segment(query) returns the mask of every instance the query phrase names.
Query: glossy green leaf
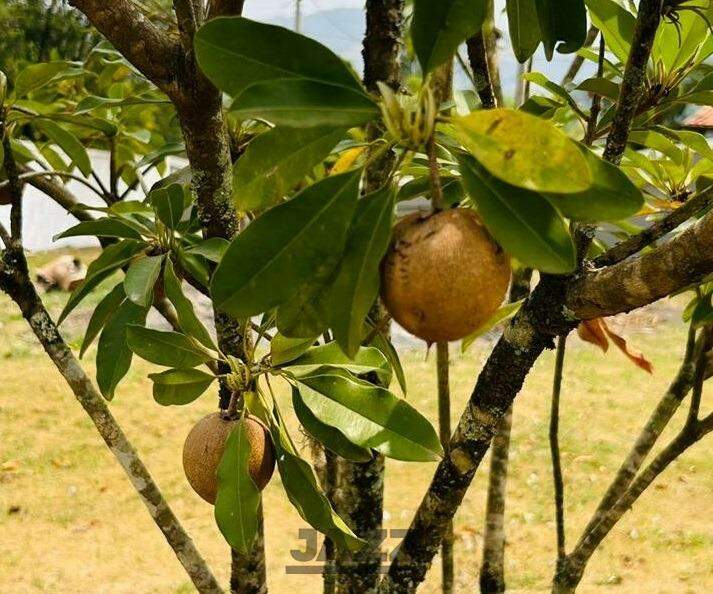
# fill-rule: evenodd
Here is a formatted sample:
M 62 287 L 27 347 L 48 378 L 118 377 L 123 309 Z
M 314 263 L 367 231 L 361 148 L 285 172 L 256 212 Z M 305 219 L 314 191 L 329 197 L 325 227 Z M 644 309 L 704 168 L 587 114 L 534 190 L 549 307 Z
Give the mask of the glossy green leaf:
M 297 389 L 293 387 L 292 392 L 293 407 L 297 417 L 305 431 L 331 451 L 345 459 L 358 462 L 367 462 L 373 458 L 370 450 L 357 446 L 351 442 L 337 429 L 318 420 L 304 403 Z
M 365 197 L 358 202 L 352 225 L 350 229 L 343 256 L 335 279 L 331 282 L 326 296 L 328 317 L 335 339 L 343 351 L 350 357 L 355 356 L 361 343 L 364 321 L 377 296 L 380 282 L 379 265 L 389 245 L 394 207 L 394 190 L 388 187 Z
M 352 358 L 346 356 L 335 342 L 326 344 L 312 347 L 297 359 L 291 361 L 283 368 L 297 377 L 308 375 L 323 367 L 337 367 L 347 370 L 356 375 L 375 374 L 383 386 L 388 386 L 391 378 L 391 368 L 385 356 L 375 347 L 360 347 Z
M 20 99 L 24 97 L 29 93 L 42 87 L 61 75 L 61 74 L 77 70 L 76 64 L 64 61 L 54 61 L 36 64 L 32 64 L 24 68 L 18 75 L 14 82 L 14 86 L 13 95 L 15 99 Z
M 99 303 L 94 310 L 88 324 L 80 349 L 80 358 L 83 356 L 87 349 L 102 329 L 109 319 L 125 299 L 125 295 L 122 282 L 116 285 Z
M 218 237 L 214 237 L 202 241 L 186 250 L 187 253 L 198 255 L 203 257 L 212 262 L 219 263 L 223 256 L 229 245 L 229 241 L 223 238 Z
M 99 338 L 96 359 L 96 380 L 102 395 L 109 400 L 113 398 L 116 387 L 129 370 L 132 358 L 132 352 L 127 343 L 127 329 L 130 324 L 143 324 L 146 318 L 148 308 L 141 307 L 126 299 L 115 311 L 104 327 Z
M 707 58 L 713 50 L 712 41 L 708 30 L 713 18 L 713 7 L 707 2 L 690 2 L 689 7 L 698 6 L 706 18 L 702 17 L 692 11 L 682 10 L 678 12 L 676 22 L 664 18 L 658 30 L 652 51 L 652 58 L 656 61 L 661 61 L 667 73 L 684 66 L 693 59 L 694 63 L 699 63 Z
M 176 251 L 177 263 L 183 272 L 201 285 L 207 287 L 210 281 L 210 272 L 206 262 L 202 256 L 199 256 L 196 252 L 185 250 L 180 245 Z
M 290 501 L 303 519 L 315 529 L 327 535 L 340 550 L 357 550 L 363 546 L 364 542 L 355 535 L 346 524 L 333 510 L 327 498 L 319 486 L 311 466 L 304 460 L 298 456 L 290 440 L 284 425 L 280 419 L 280 424 L 271 423 L 270 428 L 275 448 L 278 467 L 285 491 Z
M 662 128 L 663 132 L 668 135 L 679 140 L 680 142 L 706 159 L 713 161 L 713 149 L 709 144 L 707 138 L 701 134 L 697 132 L 689 130 L 673 130 Z
M 92 221 L 84 221 L 53 237 L 53 241 L 63 238 L 82 236 L 109 237 L 141 240 L 141 234 L 129 225 L 116 218 L 105 217 Z
M 263 312 L 288 300 L 306 284 L 330 274 L 341 255 L 350 221 L 357 201 L 360 172 L 351 172 L 327 178 L 307 188 L 291 200 L 268 211 L 252 223 L 234 239 L 214 273 L 211 285 L 211 293 L 217 308 L 241 319 Z
M 148 307 L 153 303 L 154 287 L 160 274 L 165 255 L 159 255 L 157 256 L 145 256 L 133 261 L 127 271 L 124 280 L 124 288 L 127 298 L 138 305 L 144 307 Z
M 523 74 L 523 79 L 527 80 L 545 89 L 569 105 L 576 113 L 581 111 L 577 103 L 565 88 L 551 81 L 542 72 L 532 72 Z
M 184 188 L 178 184 L 171 184 L 171 185 L 154 190 L 150 194 L 150 200 L 158 218 L 168 229 L 175 230 L 180 222 L 185 208 L 185 201 Z
M 285 303 L 278 308 L 276 314 L 276 325 L 279 332 L 290 338 L 307 338 L 322 335 L 328 326 L 327 316 L 325 306 L 325 293 L 332 275 L 326 276 L 318 278 L 314 278 L 314 282 L 306 284 Z
M 318 336 L 303 338 L 293 338 L 287 337 L 277 332 L 270 342 L 270 353 L 272 364 L 278 366 L 296 359 L 305 353 L 309 348 L 313 346 Z
M 515 55 L 520 63 L 524 63 L 533 55 L 541 40 L 541 34 L 537 15 L 536 0 L 507 0 L 506 6 L 508 18 L 508 25 L 511 42 Z
M 196 314 L 191 301 L 184 294 L 180 282 L 175 273 L 171 259 L 167 257 L 165 265 L 163 278 L 164 284 L 164 288 L 166 296 L 175 308 L 180 328 L 184 332 L 195 339 L 208 348 L 217 351 L 217 348 L 209 332 Z
M 162 406 L 177 405 L 185 405 L 194 401 L 203 394 L 215 379 L 212 375 L 196 369 L 170 369 L 163 372 L 148 375 L 153 383 L 153 395 L 156 402 Z
M 560 274 L 573 271 L 576 264 L 575 247 L 566 222 L 544 197 L 537 193 L 508 185 L 494 177 L 469 156 L 463 155 L 459 160 L 464 185 L 477 207 L 479 215 L 502 247 L 524 265 L 549 273 Z
M 137 325 L 130 325 L 127 331 L 127 342 L 130 349 L 136 354 L 149 362 L 168 367 L 179 368 L 191 368 L 207 362 L 212 358 L 210 353 L 186 336 L 180 333 L 160 331 Z
M 655 150 L 665 155 L 679 165 L 682 163 L 683 155 L 680 148 L 672 141 L 663 134 L 654 130 L 632 130 L 629 135 L 628 139 L 630 143 L 640 144 L 647 147 Z
M 324 370 L 310 376 L 300 378 L 297 384 L 303 402 L 320 421 L 339 430 L 353 443 L 361 447 L 375 450 L 391 458 L 409 461 L 438 461 L 442 455 L 442 448 L 436 432 L 428 421 L 417 411 L 406 402 L 385 389 L 334 370 Z
M 371 98 L 360 90 L 306 79 L 287 79 L 266 81 L 254 84 L 241 93 L 231 107 L 231 112 L 240 119 L 256 118 L 270 121 L 276 125 L 298 128 L 335 127 L 347 128 L 363 125 L 379 117 L 379 108 Z
M 594 93 L 614 101 L 618 101 L 620 86 L 616 83 L 609 79 L 601 77 L 593 77 L 583 81 L 575 88 L 578 90 Z
M 626 63 L 631 47 L 631 42 L 634 36 L 635 16 L 613 0 L 584 0 L 589 11 L 589 15 L 594 25 L 603 33 L 607 49 L 613 53 L 622 63 Z
M 194 46 L 197 60 L 204 73 L 218 88 L 235 97 L 252 84 L 266 80 L 308 79 L 361 91 L 361 85 L 354 74 L 340 58 L 330 50 L 311 38 L 301 35 L 283 27 L 257 22 L 241 17 L 215 18 L 203 26 L 195 35 Z
M 587 30 L 587 18 L 584 0 L 535 0 L 536 9 L 541 37 L 547 58 L 551 61 L 555 47 L 559 53 L 571 53 L 577 51 L 585 42 Z
M 249 468 L 251 448 L 245 420 L 241 419 L 233 429 L 227 439 L 225 449 L 217 471 L 218 487 L 214 513 L 217 525 L 229 545 L 240 554 L 247 555 L 252 549 L 258 528 L 258 512 L 262 495 L 250 477 Z
M 407 385 L 406 376 L 397 351 L 388 337 L 382 332 L 377 332 L 371 341 L 371 345 L 377 348 L 387 359 L 391 368 L 396 376 L 400 389 L 405 397 L 407 394 Z
M 240 211 L 249 211 L 274 205 L 289 193 L 305 176 L 329 154 L 332 149 L 345 135 L 345 129 L 322 128 L 292 129 L 278 127 L 262 134 L 250 142 L 246 151 L 235 163 L 233 175 L 233 195 L 236 206 Z
M 50 120 L 36 120 L 35 125 L 39 129 L 61 148 L 85 176 L 89 176 L 92 170 L 92 166 L 87 152 L 84 146 L 74 134 Z
M 118 131 L 117 125 L 105 119 L 86 115 L 72 114 L 61 114 L 51 113 L 41 115 L 41 119 L 49 119 L 58 122 L 68 123 L 77 126 L 99 131 L 105 135 L 110 137 L 116 135 Z M 37 119 L 37 117 L 32 119 Z
M 145 247 L 145 244 L 131 240 L 123 240 L 105 248 L 99 256 L 89 265 L 85 279 L 72 293 L 58 319 L 58 324 L 61 324 L 68 314 L 101 282 L 121 267 L 129 262 L 134 255 Z
M 644 199 L 642 192 L 627 176 L 621 169 L 601 159 L 581 144 L 580 149 L 587 159 L 594 178 L 594 183 L 590 189 L 584 192 L 575 194 L 545 194 L 546 198 L 567 217 L 575 220 L 595 222 L 600 221 L 614 221 L 627 218 L 636 214 L 643 207 Z
M 487 4 L 486 0 L 440 0 L 436 2 L 429 0 L 413 0 L 413 17 L 411 33 L 415 52 L 421 65 L 424 76 L 453 56 L 459 45 L 478 31 L 481 27 L 485 17 Z
M 461 352 L 465 353 L 478 338 L 489 332 L 497 326 L 504 323 L 514 317 L 520 309 L 525 300 L 520 300 L 502 306 L 487 320 L 477 329 L 472 333 L 463 339 L 461 343 Z
M 531 190 L 561 193 L 571 193 L 584 191 L 592 185 L 592 177 L 587 162 L 574 142 L 550 122 L 523 112 L 509 109 L 493 109 L 474 112 L 465 117 L 454 118 L 454 126 L 456 135 L 470 153 L 493 175 L 509 184 Z

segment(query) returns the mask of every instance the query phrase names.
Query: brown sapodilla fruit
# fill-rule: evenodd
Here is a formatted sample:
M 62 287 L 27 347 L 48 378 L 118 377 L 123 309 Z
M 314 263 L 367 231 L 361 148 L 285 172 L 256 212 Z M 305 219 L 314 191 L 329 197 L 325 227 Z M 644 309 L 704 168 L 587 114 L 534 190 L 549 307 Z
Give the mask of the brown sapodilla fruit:
M 188 434 L 183 448 L 183 466 L 188 481 L 197 494 L 209 503 L 214 504 L 217 496 L 217 470 L 229 435 L 239 420 L 225 420 L 222 413 L 213 413 L 201 419 Z M 268 430 L 262 422 L 252 415 L 247 415 L 245 419 L 247 437 L 250 444 L 249 473 L 257 488 L 261 490 L 267 485 L 273 473 L 275 460 L 272 443 L 269 436 Z
M 395 225 L 391 246 L 382 263 L 381 295 L 387 310 L 398 323 L 411 333 L 429 343 L 458 340 L 469 335 L 487 321 L 503 302 L 509 283 L 511 271 L 508 256 L 494 241 L 474 211 L 464 208 L 457 208 L 425 216 L 419 213 L 405 217 Z

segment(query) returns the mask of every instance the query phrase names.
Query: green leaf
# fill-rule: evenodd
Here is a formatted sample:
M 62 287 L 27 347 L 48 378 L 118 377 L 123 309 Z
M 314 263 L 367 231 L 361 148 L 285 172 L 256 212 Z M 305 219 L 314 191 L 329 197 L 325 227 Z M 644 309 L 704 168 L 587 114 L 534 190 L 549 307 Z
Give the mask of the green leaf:
M 108 400 L 112 400 L 117 385 L 129 370 L 132 358 L 132 352 L 127 345 L 127 329 L 130 324 L 141 324 L 145 321 L 148 309 L 137 305 L 127 299 L 116 310 L 104 327 L 99 338 L 96 360 L 96 375 L 97 383 L 102 394 Z
M 219 263 L 223 256 L 229 245 L 229 241 L 223 238 L 218 237 L 214 237 L 202 241 L 195 245 L 185 250 L 188 253 L 201 256 L 212 262 Z
M 124 287 L 127 298 L 138 305 L 144 307 L 148 307 L 153 303 L 154 287 L 160 274 L 162 265 L 165 258 L 164 254 L 156 256 L 145 256 L 132 262 L 127 271 L 124 280 Z
M 576 102 L 569 93 L 568 91 L 561 86 L 549 80 L 543 73 L 537 72 L 531 72 L 523 74 L 523 79 L 528 80 L 550 92 L 553 95 L 561 99 L 566 103 L 577 113 L 581 113 L 581 110 Z
M 430 176 L 424 175 L 415 178 L 400 186 L 397 194 L 396 201 L 399 202 L 412 199 L 423 196 L 426 197 L 430 196 L 431 188 Z M 452 175 L 445 175 L 441 174 L 440 178 L 443 194 L 443 203 L 445 207 L 455 206 L 462 202 L 464 195 L 464 191 L 459 178 Z
M 652 57 L 655 62 L 660 60 L 663 64 L 667 74 L 675 69 L 687 66 L 692 59 L 694 64 L 698 64 L 707 58 L 713 49 L 708 29 L 713 16 L 713 6 L 706 2 L 698 3 L 690 3 L 691 6 L 699 6 L 706 19 L 692 11 L 682 10 L 677 13 L 676 23 L 668 19 L 663 19 L 658 29 L 652 52 Z
M 415 52 L 419 60 L 424 76 L 453 56 L 459 45 L 478 31 L 482 26 L 486 13 L 487 0 L 413 0 L 413 19 L 411 33 Z
M 510 38 L 514 53 L 520 63 L 526 62 L 535 52 L 541 40 L 541 34 L 538 21 L 536 4 L 536 0 L 507 0 L 507 12 Z
M 345 459 L 358 462 L 367 462 L 373 458 L 371 451 L 367 449 L 359 447 L 348 440 L 341 431 L 319 421 L 304 403 L 297 389 L 293 387 L 292 391 L 293 407 L 299 421 L 306 432 L 330 450 Z
M 614 221 L 627 218 L 639 212 L 645 202 L 642 192 L 627 176 L 621 169 L 601 159 L 581 144 L 580 149 L 587 160 L 593 174 L 594 182 L 593 186 L 585 192 L 574 194 L 543 194 L 551 203 L 566 216 L 574 220 L 587 221 Z
M 91 116 L 74 114 L 60 114 L 50 113 L 39 116 L 35 116 L 35 118 L 49 119 L 58 122 L 63 122 L 90 129 L 97 130 L 110 137 L 116 135 L 118 131 L 117 125 L 105 119 Z
M 63 128 L 54 122 L 49 120 L 36 120 L 35 125 L 39 129 L 61 148 L 85 176 L 89 176 L 92 171 L 92 166 L 87 152 L 84 146 L 74 134 Z
M 81 236 L 109 237 L 141 240 L 142 238 L 140 233 L 130 226 L 118 219 L 106 217 L 91 221 L 85 221 L 80 223 L 53 237 L 53 241 L 63 238 Z
M 547 59 L 551 61 L 555 47 L 559 53 L 571 53 L 577 51 L 584 43 L 587 31 L 587 18 L 584 0 L 535 0 L 540 32 Z
M 278 366 L 298 358 L 314 344 L 318 336 L 303 338 L 295 338 L 287 337 L 278 332 L 270 342 L 270 352 L 272 364 Z
M 61 324 L 68 314 L 101 282 L 121 267 L 129 262 L 134 255 L 145 247 L 143 243 L 132 240 L 123 240 L 105 248 L 99 256 L 89 265 L 85 279 L 71 294 L 58 320 L 58 324 Z
M 217 470 L 218 487 L 214 513 L 217 525 L 229 545 L 240 554 L 247 555 L 251 550 L 258 530 L 258 511 L 261 499 L 260 492 L 253 482 L 249 472 L 251 449 L 245 419 L 241 418 L 228 437 L 223 455 Z
M 241 93 L 231 107 L 231 112 L 240 119 L 265 119 L 277 125 L 297 128 L 336 127 L 347 128 L 359 126 L 375 119 L 380 113 L 377 104 L 361 90 L 306 79 L 287 79 L 266 81 L 254 84 Z
M 364 321 L 376 298 L 378 293 L 380 279 L 379 270 L 380 263 L 389 245 L 394 206 L 394 191 L 390 186 L 362 198 L 358 203 L 342 259 L 336 277 L 329 287 L 326 307 L 330 324 L 336 341 L 347 356 L 352 357 L 356 354 L 361 343 Z
M 686 146 L 706 159 L 713 161 L 713 148 L 708 144 L 708 140 L 700 133 L 688 130 L 672 130 L 665 128 L 661 128 L 665 134 L 676 138 Z
M 32 64 L 24 68 L 16 77 L 13 94 L 15 99 L 19 99 L 49 83 L 56 77 L 60 77 L 62 73 L 77 71 L 76 64 L 65 61 L 54 61 L 36 64 Z
M 265 208 L 278 202 L 284 197 L 317 165 L 329 154 L 332 149 L 345 135 L 345 130 L 328 128 L 291 129 L 277 127 L 262 134 L 250 142 L 246 151 L 235 163 L 233 175 L 233 197 L 238 211 L 248 211 Z
M 383 332 L 377 332 L 370 343 L 379 350 L 387 359 L 396 376 L 400 389 L 405 397 L 407 394 L 407 386 L 406 377 L 398 353 L 389 339 Z
M 150 194 L 150 199 L 157 216 L 160 221 L 170 230 L 175 230 L 180 222 L 185 208 L 185 199 L 184 188 L 178 184 L 171 184 L 171 185 L 154 190 Z
M 376 347 L 360 347 L 353 358 L 346 356 L 335 342 L 327 344 L 313 347 L 309 349 L 297 359 L 291 361 L 283 368 L 297 377 L 311 374 L 323 367 L 336 367 L 347 370 L 356 375 L 375 373 L 382 385 L 388 386 L 391 379 L 391 368 L 385 356 Z
M 261 81 L 284 79 L 307 79 L 360 91 L 361 85 L 354 74 L 340 58 L 329 49 L 312 39 L 282 27 L 261 23 L 240 17 L 215 18 L 199 29 L 194 38 L 194 48 L 199 65 L 208 78 L 221 90 L 235 97 L 251 85 Z
M 467 116 L 454 118 L 455 135 L 463 144 L 489 172 L 508 184 L 531 190 L 561 193 L 574 193 L 586 190 L 592 185 L 592 176 L 586 161 L 575 143 L 551 123 L 523 112 L 509 109 L 494 109 L 474 112 Z
M 211 285 L 211 292 L 216 307 L 238 318 L 243 318 L 260 313 L 287 301 L 305 285 L 330 274 L 341 255 L 349 223 L 357 201 L 360 172 L 356 171 L 327 178 L 305 189 L 291 200 L 268 211 L 252 223 L 234 239 L 214 273 Z
M 156 402 L 162 406 L 177 405 L 185 405 L 192 402 L 202 395 L 216 377 L 196 369 L 170 369 L 160 373 L 149 374 L 149 378 L 153 381 L 153 395 Z
M 280 419 L 278 426 L 274 421 L 269 425 L 275 447 L 278 466 L 284 489 L 290 501 L 304 520 L 314 528 L 330 537 L 340 550 L 356 550 L 363 546 L 364 542 L 353 533 L 346 524 L 333 510 L 327 498 L 318 485 L 317 480 L 310 465 L 296 454 L 283 423 Z
M 607 47 L 622 63 L 626 63 L 631 47 L 631 40 L 633 39 L 636 20 L 632 14 L 613 0 L 584 0 L 593 23 L 603 34 Z
M 182 290 L 181 284 L 175 273 L 173 265 L 169 257 L 167 258 L 164 270 L 163 281 L 164 279 L 164 288 L 166 296 L 175 308 L 179 324 L 182 331 L 191 336 L 208 348 L 217 351 L 217 348 L 210 334 L 204 325 L 195 313 L 192 302 L 185 296 Z
M 116 285 L 99 303 L 94 310 L 88 324 L 80 349 L 80 359 L 96 337 L 113 314 L 125 299 L 125 295 L 122 282 Z
M 476 340 L 478 338 L 490 331 L 497 326 L 509 320 L 515 316 L 524 302 L 524 300 L 520 300 L 502 306 L 479 328 L 462 340 L 461 345 L 461 352 L 465 353 Z
M 211 354 L 183 334 L 156 330 L 137 325 L 131 325 L 127 331 L 127 340 L 129 348 L 140 357 L 152 363 L 168 367 L 181 368 L 190 368 L 208 362 L 212 358 Z
M 575 88 L 578 90 L 594 93 L 614 101 L 618 100 L 620 88 L 618 84 L 609 79 L 601 77 L 593 77 L 583 81 Z
M 540 194 L 506 184 L 494 177 L 469 156 L 462 155 L 459 160 L 464 185 L 477 206 L 479 215 L 499 243 L 525 266 L 536 268 L 544 272 L 559 274 L 571 272 L 576 266 L 575 247 L 566 223 L 559 213 Z
M 176 251 L 177 259 L 177 263 L 182 271 L 183 271 L 193 279 L 202 285 L 207 287 L 210 281 L 210 272 L 204 259 L 195 252 L 188 251 L 179 246 Z
M 298 380 L 297 388 L 304 403 L 320 421 L 339 430 L 354 444 L 364 448 L 373 449 L 391 458 L 408 461 L 437 461 L 442 455 L 442 448 L 436 432 L 428 421 L 405 401 L 385 389 L 334 370 L 325 370 Z
M 675 163 L 679 165 L 682 163 L 683 155 L 679 147 L 663 134 L 654 130 L 632 130 L 629 135 L 628 142 L 639 144 L 655 150 L 670 158 Z

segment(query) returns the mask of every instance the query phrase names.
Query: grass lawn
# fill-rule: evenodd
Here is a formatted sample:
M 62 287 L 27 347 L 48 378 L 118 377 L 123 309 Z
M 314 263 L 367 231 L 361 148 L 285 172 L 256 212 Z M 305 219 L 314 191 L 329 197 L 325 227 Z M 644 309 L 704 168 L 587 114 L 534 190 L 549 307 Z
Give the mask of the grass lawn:
M 0 593 L 189 593 L 193 588 L 121 470 L 8 298 L 0 297 Z M 561 438 L 566 486 L 567 543 L 573 544 L 637 432 L 679 366 L 685 331 L 681 322 L 650 310 L 636 327 L 628 326 L 625 335 L 655 363 L 654 376 L 641 372 L 616 351 L 605 354 L 573 339 L 564 368 Z M 590 563 L 580 592 L 653 593 L 705 593 L 713 591 L 713 464 L 707 439 L 685 454 L 643 496 L 605 542 Z M 548 353 L 537 363 L 516 403 L 507 508 L 507 576 L 513 592 L 547 592 L 555 553 L 551 475 L 547 434 L 553 353 Z M 227 584 L 229 555 L 214 522 L 211 508 L 188 487 L 181 468 L 181 445 L 192 424 L 215 408 L 214 392 L 187 407 L 163 408 L 154 403 L 146 376 L 152 366 L 138 361 L 110 406 L 177 513 L 220 579 Z M 306 526 L 289 504 L 276 476 L 264 493 L 269 584 L 271 592 L 297 594 L 321 591 L 320 575 L 288 575 L 285 566 L 304 566 L 293 559 L 291 551 L 305 548 L 297 532 Z M 481 556 L 487 462 L 482 465 L 456 518 L 457 592 L 475 592 Z M 391 529 L 406 528 L 432 476 L 434 465 L 392 462 L 387 465 L 385 526 Z M 402 353 L 409 384 L 408 400 L 436 422 L 435 353 L 426 361 L 424 349 Z M 453 346 L 452 376 L 454 423 L 461 411 L 490 347 L 480 342 L 463 356 Z M 65 336 L 76 346 L 91 309 L 84 306 L 66 322 Z M 438 592 L 440 569 L 434 565 L 421 592 Z M 46 299 L 56 317 L 66 296 L 51 293 Z M 93 348 L 84 359 L 85 368 L 94 375 Z M 685 416 L 682 409 L 666 436 L 670 436 Z M 282 387 L 279 396 L 288 408 L 287 391 Z M 385 546 L 391 550 L 399 541 L 389 537 Z M 37 256 L 32 263 L 41 263 L 47 256 Z

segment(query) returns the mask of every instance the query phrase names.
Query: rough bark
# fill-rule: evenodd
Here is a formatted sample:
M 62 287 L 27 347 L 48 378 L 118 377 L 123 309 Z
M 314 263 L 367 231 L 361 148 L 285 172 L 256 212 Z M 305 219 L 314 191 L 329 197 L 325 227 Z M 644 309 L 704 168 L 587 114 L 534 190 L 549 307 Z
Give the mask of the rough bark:
M 145 466 L 119 426 L 102 398 L 62 338 L 29 279 L 27 265 L 22 250 L 11 250 L 5 252 L 0 269 L 0 286 L 15 302 L 41 344 L 74 393 L 77 399 L 93 422 L 98 432 L 127 475 L 155 523 L 161 531 L 200 593 L 218 593 L 223 592 L 200 554 L 174 514 Z
M 493 87 L 487 56 L 485 41 L 482 30 L 475 35 L 467 40 L 467 47 L 468 57 L 477 93 L 484 109 L 489 109 L 497 107 L 497 103 Z
M 357 535 L 366 540 L 368 544 L 360 551 L 335 551 L 336 590 L 343 593 L 360 592 L 367 594 L 375 591 L 380 578 L 381 565 L 384 560 L 381 548 L 383 537 L 382 523 L 383 519 L 384 457 L 374 452 L 371 461 L 360 463 L 339 459 L 335 465 L 338 476 L 334 500 L 335 508 Z M 372 94 L 378 91 L 377 82 L 382 82 L 399 91 L 401 85 L 401 36 L 403 20 L 404 0 L 366 0 L 366 28 L 362 53 L 364 60 L 364 84 Z M 365 177 L 365 192 L 373 191 L 382 185 L 392 166 L 394 155 L 389 153 L 368 168 Z M 367 131 L 370 138 L 378 137 L 381 131 L 374 127 Z M 384 312 L 378 302 L 373 309 L 379 320 Z
M 646 75 L 646 70 L 655 36 L 661 20 L 663 0 L 641 0 L 635 26 L 630 53 L 626 65 L 611 131 L 608 137 L 603 157 L 610 162 L 618 165 L 624 152 L 628 138 L 631 124 L 635 115 L 643 92 Z
M 513 418 L 513 407 L 511 406 L 498 424 L 497 431 L 492 443 L 489 476 L 488 490 L 485 515 L 486 519 L 484 532 L 483 555 L 479 579 L 481 592 L 485 594 L 498 594 L 506 591 L 506 583 L 504 565 L 506 535 L 505 526 L 506 495 L 509 459 L 510 440 Z M 514 303 L 529 296 L 532 273 L 532 269 L 520 269 L 513 274 L 510 290 L 509 301 Z

